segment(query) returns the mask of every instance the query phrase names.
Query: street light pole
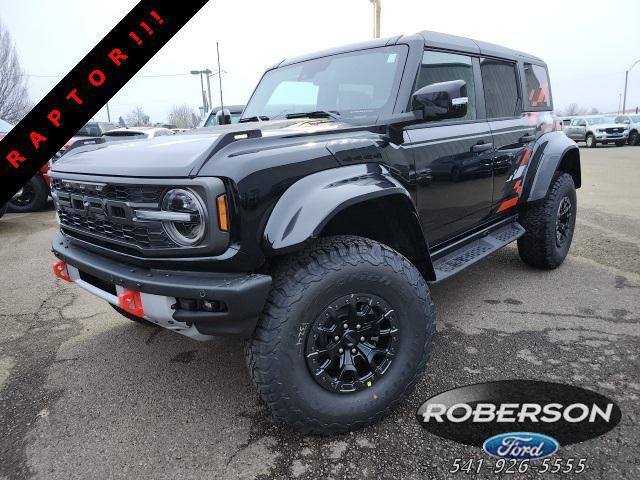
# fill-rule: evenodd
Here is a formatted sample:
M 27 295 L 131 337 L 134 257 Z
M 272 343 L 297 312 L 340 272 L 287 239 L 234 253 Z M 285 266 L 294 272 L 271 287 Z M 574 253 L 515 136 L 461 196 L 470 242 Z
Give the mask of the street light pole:
M 640 63 L 640 59 L 634 62 L 625 73 L 625 84 L 624 88 L 623 105 L 622 114 L 624 114 L 626 110 L 627 87 L 628 81 L 628 77 L 629 73 L 633 68 L 636 64 Z
M 374 38 L 380 38 L 381 16 L 381 0 L 370 0 L 374 7 L 373 30 Z
M 206 115 L 207 109 L 207 103 L 206 94 L 204 89 L 204 85 L 203 74 L 206 71 L 198 70 L 192 70 L 190 73 L 193 75 L 200 75 L 201 87 L 201 92 L 203 104 L 202 116 Z

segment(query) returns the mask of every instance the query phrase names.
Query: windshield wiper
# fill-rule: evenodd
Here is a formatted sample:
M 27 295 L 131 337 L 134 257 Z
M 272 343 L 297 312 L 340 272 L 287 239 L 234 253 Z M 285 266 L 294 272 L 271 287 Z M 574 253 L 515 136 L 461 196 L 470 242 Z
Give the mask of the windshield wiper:
M 243 118 L 239 120 L 239 123 L 260 122 L 263 121 L 268 121 L 270 117 L 264 116 L 253 116 L 251 117 Z
M 298 113 L 291 113 L 286 115 L 286 119 L 305 118 L 330 118 L 336 120 L 340 120 L 340 113 L 336 111 L 317 110 L 319 111 L 306 112 Z

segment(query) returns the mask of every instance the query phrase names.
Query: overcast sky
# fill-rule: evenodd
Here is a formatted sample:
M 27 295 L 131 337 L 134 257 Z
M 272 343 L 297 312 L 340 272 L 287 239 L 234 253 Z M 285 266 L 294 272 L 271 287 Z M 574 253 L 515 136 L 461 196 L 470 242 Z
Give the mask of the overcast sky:
M 199 78 L 188 73 L 192 69 L 216 68 L 215 42 L 220 41 L 222 66 L 228 73 L 223 75 L 225 104 L 245 103 L 265 68 L 284 58 L 333 46 L 365 40 L 372 36 L 372 7 L 368 0 L 210 0 L 208 4 L 110 102 L 112 120 L 124 116 L 139 104 L 156 121 L 164 121 L 172 105 L 186 103 L 196 108 L 202 103 Z M 573 103 L 607 112 L 617 111 L 624 84 L 624 72 L 640 55 L 640 1 L 539 0 L 535 2 L 476 0 L 469 1 L 383 0 L 382 36 L 431 30 L 460 35 L 503 45 L 539 56 L 548 62 L 556 110 Z M 40 100 L 137 2 L 129 0 L 88 1 L 83 0 L 0 0 L 0 19 L 12 35 L 25 70 L 29 75 L 29 91 L 34 100 Z M 627 106 L 640 106 L 640 64 L 630 73 Z M 107 120 L 104 108 L 95 119 Z M 216 80 L 214 95 L 219 98 Z

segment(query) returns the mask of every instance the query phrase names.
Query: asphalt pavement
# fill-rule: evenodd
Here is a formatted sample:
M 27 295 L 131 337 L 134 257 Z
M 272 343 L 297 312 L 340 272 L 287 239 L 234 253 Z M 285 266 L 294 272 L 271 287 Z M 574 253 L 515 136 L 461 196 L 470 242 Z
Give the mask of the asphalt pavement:
M 0 479 L 200 478 L 204 479 L 331 478 L 439 479 L 473 477 L 448 473 L 454 459 L 479 459 L 485 457 L 480 450 L 430 435 L 416 422 L 416 408 L 429 397 L 445 390 L 467 384 L 501 379 L 520 378 L 564 382 L 594 390 L 615 399 L 624 414 L 620 425 L 602 437 L 560 449 L 561 458 L 587 458 L 587 470 L 575 478 L 620 480 L 640 478 L 639 440 L 640 425 L 640 147 L 582 149 L 583 186 L 578 195 L 579 210 L 575 242 L 563 267 L 551 272 L 536 271 L 522 264 L 513 245 L 486 259 L 456 277 L 431 287 L 437 309 L 437 331 L 431 360 L 413 395 L 393 414 L 376 425 L 351 434 L 329 437 L 304 436 L 271 422 L 246 373 L 241 342 L 223 338 L 202 344 L 157 328 L 136 324 L 118 316 L 106 303 L 52 276 L 50 242 L 56 227 L 53 210 L 30 214 L 8 214 L 0 220 L 0 473 Z M 506 478 L 545 478 L 537 474 Z

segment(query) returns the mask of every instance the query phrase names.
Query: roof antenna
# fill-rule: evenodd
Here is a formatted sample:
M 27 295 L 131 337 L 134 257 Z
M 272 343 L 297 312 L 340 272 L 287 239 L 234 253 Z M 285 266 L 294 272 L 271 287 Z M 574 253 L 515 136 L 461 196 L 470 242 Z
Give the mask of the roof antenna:
M 225 123 L 226 125 L 226 120 L 224 110 L 223 94 L 221 73 L 222 73 L 220 62 L 219 43 L 220 42 L 216 42 L 217 53 L 218 69 L 219 82 L 220 92 L 220 97 L 221 109 L 223 118 L 225 118 Z

